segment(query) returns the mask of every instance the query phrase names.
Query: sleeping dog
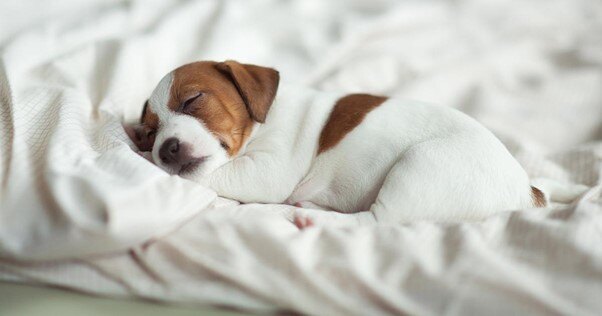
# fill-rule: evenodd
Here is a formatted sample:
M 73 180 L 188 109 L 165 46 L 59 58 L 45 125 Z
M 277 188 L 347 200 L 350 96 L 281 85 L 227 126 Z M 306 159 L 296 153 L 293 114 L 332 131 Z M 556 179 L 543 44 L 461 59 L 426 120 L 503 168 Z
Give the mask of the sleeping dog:
M 328 93 L 279 85 L 279 73 L 274 69 L 231 61 L 220 62 L 202 61 L 181 66 L 163 77 L 144 106 L 140 124 L 128 133 L 140 150 L 152 152 L 152 161 L 165 171 L 206 185 L 222 196 L 243 202 L 284 203 L 306 208 L 330 210 L 345 213 L 367 211 L 379 222 L 397 223 L 418 220 L 452 221 L 483 218 L 497 211 L 544 206 L 546 202 L 541 191 L 531 186 L 527 174 L 499 140 L 491 132 L 471 118 L 451 108 L 366 94 L 350 94 Z M 294 221 L 300 228 L 312 224 L 312 218 L 299 215 Z

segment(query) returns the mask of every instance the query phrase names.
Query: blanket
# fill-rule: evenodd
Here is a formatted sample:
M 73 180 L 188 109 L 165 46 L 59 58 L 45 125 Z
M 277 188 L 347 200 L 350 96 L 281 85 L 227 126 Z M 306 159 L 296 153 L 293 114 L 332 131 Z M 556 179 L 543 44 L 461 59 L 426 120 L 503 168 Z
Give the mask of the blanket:
M 303 1 L 156 1 L 28 1 L 0 3 L 0 279 L 57 286 L 102 295 L 151 299 L 170 303 L 209 304 L 263 312 L 290 310 L 310 314 L 344 315 L 521 313 L 526 314 L 598 314 L 602 306 L 602 115 L 602 5 L 597 0 L 401 1 L 377 0 L 332 1 L 307 0 Z M 479 222 L 448 223 L 418 222 L 402 225 L 327 225 L 299 231 L 290 221 L 295 208 L 283 205 L 248 204 L 222 199 L 201 185 L 165 173 L 135 153 L 121 123 L 137 120 L 146 98 L 163 75 L 180 64 L 203 59 L 232 59 L 278 68 L 283 81 L 329 91 L 367 92 L 448 105 L 473 116 L 499 137 L 553 203 L 545 209 L 508 210 Z M 344 214 L 332 213 L 332 224 L 346 221 Z

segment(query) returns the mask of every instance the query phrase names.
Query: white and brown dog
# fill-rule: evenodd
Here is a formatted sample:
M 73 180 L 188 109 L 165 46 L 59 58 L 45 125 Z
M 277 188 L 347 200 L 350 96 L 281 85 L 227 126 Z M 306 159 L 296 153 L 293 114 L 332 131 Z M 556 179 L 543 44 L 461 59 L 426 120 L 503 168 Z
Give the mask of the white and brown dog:
M 279 87 L 279 73 L 274 69 L 230 61 L 222 62 L 203 61 L 185 65 L 166 75 L 160 82 L 145 105 L 140 124 L 129 133 L 141 151 L 152 151 L 153 162 L 167 172 L 207 185 L 221 196 L 244 202 L 281 203 L 348 213 L 367 211 L 380 222 L 404 222 L 423 219 L 444 221 L 482 218 L 497 211 L 546 205 L 542 192 L 530 186 L 527 174 L 497 138 L 479 123 L 458 111 L 450 108 L 365 94 L 341 95 L 291 87 Z M 305 217 L 296 219 L 298 227 L 312 223 Z

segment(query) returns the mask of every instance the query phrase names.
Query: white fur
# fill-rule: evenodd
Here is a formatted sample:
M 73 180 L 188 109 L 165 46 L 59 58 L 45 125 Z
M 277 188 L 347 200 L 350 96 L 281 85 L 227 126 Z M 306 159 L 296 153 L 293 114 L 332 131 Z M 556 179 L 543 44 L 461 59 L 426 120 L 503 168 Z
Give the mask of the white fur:
M 156 138 L 155 144 L 162 144 L 166 139 L 174 137 L 178 139 L 182 143 L 188 144 L 192 149 L 191 155 L 194 157 L 206 157 L 208 158 L 193 171 L 181 176 L 194 179 L 202 177 L 207 175 L 222 165 L 230 160 L 226 152 L 221 146 L 219 141 L 207 130 L 203 124 L 193 117 L 182 114 L 173 114 L 166 117 L 165 123 L 162 123 Z M 152 156 L 155 163 L 169 173 L 174 174 L 179 170 L 174 170 L 162 162 L 159 156 L 160 145 L 153 146 Z
M 167 164 L 163 163 L 159 157 L 159 151 L 162 145 L 165 140 L 173 137 L 178 139 L 181 143 L 189 145 L 192 149 L 191 155 L 198 158 L 207 157 L 207 159 L 194 170 L 188 173 L 181 175 L 188 178 L 197 179 L 205 177 L 219 167 L 230 160 L 225 150 L 221 147 L 220 142 L 205 126 L 205 125 L 194 117 L 172 111 L 168 107 L 171 87 L 173 80 L 173 75 L 170 73 L 161 80 L 149 98 L 149 105 L 152 110 L 159 118 L 160 125 L 155 140 L 152 152 L 153 161 L 160 167 L 171 174 L 175 174 L 180 170 L 175 170 Z
M 256 124 L 252 134 L 238 156 L 230 158 L 218 157 L 215 162 L 199 171 L 183 176 L 209 186 L 222 196 L 246 202 L 301 204 L 348 213 L 370 210 L 378 221 L 395 223 L 421 219 L 444 220 L 479 219 L 497 211 L 515 209 L 532 206 L 531 190 L 526 173 L 501 143 L 486 129 L 468 116 L 449 108 L 393 99 L 388 100 L 367 114 L 363 122 L 343 138 L 338 145 L 317 156 L 319 136 L 333 106 L 342 95 L 281 86 L 264 124 Z M 159 114 L 162 126 L 158 134 L 153 155 L 157 161 L 156 151 L 167 137 L 180 137 L 194 146 L 195 153 L 217 155 L 219 143 L 198 120 L 181 115 Z
M 170 98 L 170 94 L 171 88 L 173 81 L 173 73 L 170 72 L 162 78 L 154 90 L 149 99 L 149 105 L 153 112 L 157 114 L 160 118 L 160 122 L 163 123 L 163 119 L 171 115 L 173 113 L 168 110 L 168 103 Z

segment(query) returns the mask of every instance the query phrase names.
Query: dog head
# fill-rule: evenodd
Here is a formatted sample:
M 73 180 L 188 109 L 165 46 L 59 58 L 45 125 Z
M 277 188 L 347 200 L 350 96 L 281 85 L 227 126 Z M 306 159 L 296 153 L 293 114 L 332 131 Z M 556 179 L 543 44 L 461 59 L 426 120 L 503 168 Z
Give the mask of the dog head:
M 237 155 L 245 145 L 255 123 L 263 123 L 276 94 L 279 81 L 279 74 L 275 69 L 240 63 L 235 61 L 217 62 L 204 61 L 189 64 L 179 67 L 162 78 L 145 104 L 140 123 L 128 133 L 141 151 L 152 151 L 153 162 L 170 174 L 177 174 L 190 179 L 194 179 L 207 175 Z

